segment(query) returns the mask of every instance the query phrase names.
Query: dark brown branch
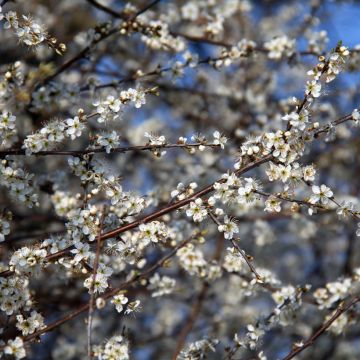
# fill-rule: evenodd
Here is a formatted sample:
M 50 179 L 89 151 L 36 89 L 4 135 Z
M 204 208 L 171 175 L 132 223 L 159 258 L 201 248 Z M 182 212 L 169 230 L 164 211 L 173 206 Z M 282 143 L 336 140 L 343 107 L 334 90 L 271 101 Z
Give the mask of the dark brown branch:
M 163 149 L 180 148 L 189 148 L 203 146 L 215 148 L 220 146 L 216 144 L 196 143 L 190 143 L 188 144 L 175 144 L 153 145 L 142 145 L 123 147 L 119 147 L 111 149 L 110 153 L 124 153 L 132 151 L 139 151 Z M 30 155 L 33 156 L 47 156 L 51 155 L 74 156 L 78 156 L 88 154 L 103 153 L 107 152 L 105 148 L 90 148 L 83 150 L 52 150 L 35 152 Z M 8 150 L 0 150 L 0 158 L 4 156 L 11 155 L 25 155 L 25 149 L 10 149 Z
M 332 323 L 336 320 L 353 306 L 360 301 L 360 294 L 350 299 L 348 303 L 346 304 L 341 303 L 334 314 L 332 315 L 330 319 L 323 324 L 313 335 L 300 346 L 296 346 L 290 351 L 288 355 L 283 358 L 283 360 L 289 360 L 295 357 L 301 352 L 307 348 L 313 345 L 316 340 L 330 327 Z
M 178 339 L 174 353 L 171 360 L 176 360 L 180 352 L 184 346 L 186 339 L 188 335 L 191 331 L 196 320 L 199 315 L 204 301 L 208 292 L 210 286 L 206 281 L 202 286 L 202 287 L 198 295 L 192 308 L 191 313 L 185 322 L 185 324 L 181 330 L 177 338 Z

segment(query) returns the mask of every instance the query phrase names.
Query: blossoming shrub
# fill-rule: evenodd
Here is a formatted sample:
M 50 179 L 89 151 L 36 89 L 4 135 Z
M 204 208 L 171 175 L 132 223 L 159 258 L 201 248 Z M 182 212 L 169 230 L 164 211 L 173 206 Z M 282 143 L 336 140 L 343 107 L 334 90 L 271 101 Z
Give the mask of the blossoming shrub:
M 360 348 L 355 339 L 359 331 L 360 274 L 359 247 L 359 126 L 358 91 L 350 86 L 360 66 L 360 47 L 331 41 L 322 26 L 325 1 L 277 2 L 271 15 L 260 15 L 269 5 L 243 0 L 183 1 L 133 1 L 126 3 L 95 0 L 14 2 L 3 0 L 0 4 L 0 206 L 0 353 L 3 358 L 70 359 L 290 359 L 300 354 L 305 359 L 360 359 Z

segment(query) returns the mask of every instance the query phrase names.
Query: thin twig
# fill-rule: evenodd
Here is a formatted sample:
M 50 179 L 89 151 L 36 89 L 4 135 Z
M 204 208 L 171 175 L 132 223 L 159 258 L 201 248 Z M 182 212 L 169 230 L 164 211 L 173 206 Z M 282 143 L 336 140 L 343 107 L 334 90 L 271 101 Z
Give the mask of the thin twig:
M 104 222 L 105 216 L 105 207 L 103 207 L 100 221 L 99 230 L 97 238 L 96 253 L 93 265 L 93 271 L 92 280 L 89 291 L 90 293 L 89 308 L 88 315 L 87 340 L 88 359 L 91 360 L 92 358 L 91 342 L 92 334 L 92 324 L 94 308 L 95 288 L 95 283 L 99 262 L 101 246 L 101 234 Z
M 360 301 L 360 294 L 350 299 L 349 302 L 345 305 L 342 303 L 339 305 L 336 311 L 329 320 L 324 323 L 317 331 L 300 346 L 294 346 L 292 350 L 282 360 L 289 360 L 293 358 L 308 347 L 312 346 L 317 339 L 319 337 L 330 327 L 332 323 L 336 320 L 353 306 Z
M 124 20 L 126 19 L 125 15 L 112 9 L 112 8 L 107 7 L 100 3 L 95 0 L 85 0 L 89 3 L 100 10 L 109 14 L 113 16 Z
M 192 330 L 196 320 L 200 314 L 202 307 L 207 295 L 210 288 L 210 284 L 208 282 L 204 281 L 201 289 L 197 296 L 194 304 L 191 310 L 190 314 L 187 318 L 177 338 L 177 343 L 172 358 L 174 360 L 176 360 L 179 354 L 183 348 L 185 343 L 188 336 Z M 218 239 L 217 245 L 215 248 L 213 255 L 212 260 L 218 262 L 221 258 L 222 253 L 224 246 L 224 237 L 221 235 Z
M 256 279 L 260 282 L 263 282 L 261 275 L 257 272 L 255 268 L 249 259 L 247 255 L 239 246 L 236 242 L 237 239 L 232 238 L 231 241 L 232 244 L 240 254 L 243 258 L 247 264 L 251 272 L 255 275 Z M 219 226 L 222 224 L 220 222 L 214 214 L 210 211 L 208 213 L 210 217 L 218 227 Z
M 190 143 L 188 144 L 175 144 L 153 145 L 140 145 L 124 147 L 117 147 L 110 150 L 110 153 L 124 153 L 132 151 L 141 151 L 162 149 L 183 148 L 190 148 L 203 146 L 207 147 L 216 148 L 221 146 L 217 144 L 195 143 Z M 90 149 L 78 150 L 55 150 L 41 151 L 32 153 L 27 156 L 49 156 L 53 155 L 70 156 L 79 156 L 88 154 L 103 153 L 107 152 L 105 148 L 88 148 Z M 26 149 L 11 149 L 7 150 L 0 150 L 0 157 L 11 155 L 26 155 Z

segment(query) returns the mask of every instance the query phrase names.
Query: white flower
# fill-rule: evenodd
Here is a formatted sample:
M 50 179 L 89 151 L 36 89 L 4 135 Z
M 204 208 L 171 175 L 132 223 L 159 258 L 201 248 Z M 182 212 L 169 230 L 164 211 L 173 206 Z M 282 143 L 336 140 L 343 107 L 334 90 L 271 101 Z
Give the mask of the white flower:
M 140 108 L 142 105 L 146 104 L 146 100 L 144 91 L 130 88 L 130 89 L 127 90 L 127 96 L 128 96 L 130 100 L 134 102 L 136 108 Z
M 183 18 L 184 19 L 192 21 L 194 21 L 198 18 L 199 14 L 199 9 L 198 5 L 194 2 L 191 1 L 182 6 L 181 10 L 181 14 Z
M 203 221 L 206 217 L 207 215 L 207 211 L 205 207 L 204 208 L 202 200 L 201 198 L 197 198 L 195 201 L 190 203 L 190 207 L 186 210 L 186 215 L 189 217 L 193 217 L 194 222 L 199 222 Z
M 141 304 L 140 300 L 136 300 L 134 301 L 129 303 L 126 310 L 125 310 L 124 314 L 126 315 L 131 313 L 134 312 L 138 311 L 140 308 L 140 304 Z
M 115 305 L 116 310 L 120 313 L 123 311 L 124 305 L 128 303 L 128 299 L 124 294 L 120 293 L 121 294 L 116 295 L 112 298 L 111 303 Z
M 265 331 L 259 327 L 257 325 L 256 327 L 250 324 L 250 325 L 246 326 L 248 331 L 246 335 L 249 339 L 249 345 L 252 350 L 256 347 L 259 340 L 265 333 Z
M 291 125 L 300 130 L 304 130 L 306 127 L 307 122 L 308 124 L 309 114 L 307 110 L 302 110 L 300 113 L 300 114 L 296 112 L 292 112 L 289 114 L 287 114 L 281 118 L 284 120 L 290 122 Z
M 94 293 L 101 293 L 105 291 L 108 286 L 108 278 L 104 274 L 98 273 L 97 273 L 95 277 L 93 288 Z M 93 282 L 93 274 L 91 274 L 91 276 L 84 280 L 84 286 L 89 289 L 89 293 L 91 289 Z
M 141 239 L 145 241 L 145 244 L 152 242 L 156 243 L 161 239 L 167 238 L 169 236 L 169 232 L 166 225 L 163 223 L 158 221 L 154 221 L 146 224 L 140 224 L 139 228 L 140 232 L 140 235 Z
M 2 111 L 2 113 L 0 115 L 0 131 L 6 129 L 14 129 L 15 125 L 16 116 L 12 115 L 12 113 L 7 111 Z
M 147 132 L 145 132 L 144 137 L 148 138 L 149 140 L 149 144 L 152 145 L 161 146 L 166 144 L 166 139 L 164 135 L 162 135 L 158 136 Z
M 121 105 L 122 104 L 119 98 L 115 98 L 114 96 L 108 96 L 105 102 L 103 103 L 106 104 L 109 108 L 109 109 L 115 113 L 117 113 L 120 111 Z
M 325 205 L 328 203 L 329 199 L 333 197 L 333 193 L 330 188 L 323 184 L 320 187 L 315 185 L 313 186 L 312 187 L 313 194 L 310 199 L 310 203 L 315 204 L 319 202 Z
M 284 287 L 283 287 L 279 290 L 273 293 L 272 296 L 274 300 L 278 305 L 282 305 L 286 300 L 290 300 L 291 302 L 295 302 L 296 300 L 296 289 L 292 286 L 286 286 Z
M 98 123 L 102 123 L 115 120 L 119 118 L 119 114 L 121 110 L 123 101 L 128 100 L 128 98 L 123 98 L 122 99 L 121 94 L 119 98 L 115 98 L 114 96 L 110 95 L 105 99 L 107 100 L 98 100 L 93 102 L 93 106 L 97 107 L 96 108 L 96 112 L 100 115 L 97 119 Z
M 20 359 L 25 358 L 26 354 L 23 341 L 20 337 L 16 337 L 14 340 L 10 340 L 8 341 L 6 347 L 5 345 L 4 352 L 5 354 L 14 356 L 16 359 Z
M 250 203 L 254 201 L 255 199 L 254 190 L 251 184 L 247 183 L 244 187 L 239 187 L 238 191 L 238 195 L 237 199 L 239 203 L 243 204 L 244 203 Z
M 216 145 L 220 145 L 220 146 L 223 150 L 227 141 L 227 138 L 218 131 L 215 131 L 213 134 L 214 140 L 214 144 Z
M 227 239 L 232 239 L 234 234 L 239 232 L 239 229 L 236 223 L 232 220 L 227 217 L 229 216 L 225 216 L 224 219 L 224 224 L 222 224 L 218 226 L 218 230 L 221 232 L 224 232 L 224 238 Z
M 358 126 L 360 123 L 360 113 L 358 109 L 354 109 L 351 115 L 352 115 L 352 118 L 355 124 L 355 126 Z
M 307 165 L 309 166 L 305 166 L 302 170 L 303 170 L 303 177 L 305 181 L 310 181 L 310 182 L 314 181 L 315 177 L 316 170 L 314 169 L 313 165 Z
M 17 322 L 16 327 L 21 331 L 24 336 L 34 333 L 37 329 L 45 327 L 44 326 L 44 320 L 42 315 L 36 311 L 35 310 L 31 312 L 31 316 L 26 318 L 22 315 L 18 315 L 16 316 Z
M 307 81 L 306 89 L 305 93 L 307 94 L 305 95 L 310 95 L 314 97 L 315 98 L 319 97 L 321 94 L 321 84 L 315 80 L 311 80 L 313 81 Z
M 75 249 L 73 249 L 72 248 L 71 253 L 75 254 L 75 255 L 74 259 L 75 263 L 78 263 L 84 259 L 88 259 L 91 254 L 90 250 L 89 252 L 90 246 L 88 243 L 76 242 L 75 245 Z
M 8 29 L 12 27 L 12 28 L 17 29 L 18 27 L 18 18 L 16 12 L 12 11 L 10 11 L 6 13 L 4 17 L 5 17 L 6 21 L 4 24 L 4 29 Z
M 0 242 L 2 242 L 5 240 L 5 236 L 9 234 L 10 232 L 10 223 L 6 217 L 0 216 Z
M 77 117 L 67 119 L 66 122 L 67 127 L 66 132 L 67 136 L 70 136 L 73 141 L 76 137 L 80 137 L 82 133 L 82 132 L 85 128 L 85 126 L 80 120 L 78 116 L 75 116 Z
M 285 165 L 279 165 L 278 167 L 278 171 L 279 177 L 284 184 L 289 178 L 291 174 L 291 169 L 292 171 L 291 165 L 283 166 Z
M 355 206 L 353 203 L 343 201 L 340 205 L 336 212 L 337 212 L 337 215 L 342 218 L 345 218 L 351 215 L 351 213 L 355 212 L 356 211 Z
M 266 170 L 266 173 L 270 181 L 274 181 L 278 179 L 279 177 L 279 172 L 278 167 L 271 162 L 270 161 L 269 167 L 270 168 Z
M 280 212 L 281 210 L 281 201 L 274 196 L 270 196 L 266 201 L 265 203 L 266 207 L 265 207 L 264 211 L 271 212 Z
M 105 133 L 97 137 L 96 143 L 102 147 L 105 147 L 106 151 L 106 153 L 110 153 L 112 149 L 116 148 L 119 144 L 119 135 L 115 132 L 117 131 L 113 131 L 110 133 Z

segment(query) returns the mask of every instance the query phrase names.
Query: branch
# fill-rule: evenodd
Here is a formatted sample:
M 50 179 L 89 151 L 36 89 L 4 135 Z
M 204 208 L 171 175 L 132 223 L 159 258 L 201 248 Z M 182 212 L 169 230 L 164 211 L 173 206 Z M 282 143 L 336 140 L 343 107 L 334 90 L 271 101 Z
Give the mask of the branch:
M 208 292 L 210 288 L 210 284 L 206 280 L 203 284 L 201 289 L 196 298 L 195 302 L 193 306 L 190 314 L 184 324 L 178 336 L 178 339 L 174 353 L 171 360 L 176 360 L 179 354 L 184 346 L 186 339 L 190 333 L 198 316 L 200 315 L 201 309 L 206 298 Z M 224 241 L 224 237 L 221 235 L 218 239 L 217 245 L 215 248 L 212 258 L 213 261 L 219 262 L 224 246 L 225 242 Z
M 95 0 L 85 0 L 89 3 L 98 9 L 111 15 L 117 18 L 119 18 L 125 20 L 126 20 L 126 16 L 120 12 L 118 12 L 110 8 L 103 5 Z
M 132 151 L 136 151 L 155 150 L 160 149 L 183 148 L 187 148 L 204 146 L 214 148 L 221 146 L 217 144 L 195 143 L 190 143 L 188 144 L 175 144 L 153 145 L 140 145 L 124 147 L 119 147 L 111 149 L 109 153 L 124 153 Z M 53 155 L 76 156 L 88 154 L 103 153 L 107 152 L 105 148 L 90 148 L 83 150 L 57 150 L 41 151 L 32 153 L 27 156 L 46 156 Z M 26 155 L 26 149 L 10 149 L 8 150 L 0 150 L 0 158 L 9 155 Z
M 96 253 L 93 266 L 93 274 L 90 289 L 89 311 L 88 312 L 88 328 L 87 333 L 88 341 L 87 345 L 88 353 L 88 359 L 91 360 L 92 358 L 91 342 L 92 334 L 92 324 L 94 308 L 94 302 L 95 292 L 94 294 L 95 283 L 99 262 L 101 246 L 100 238 L 104 222 L 105 216 L 105 210 L 103 206 L 102 212 L 99 229 L 99 232 L 97 238 L 97 242 Z
M 129 280 L 114 288 L 104 293 L 102 296 L 103 299 L 107 299 L 115 295 L 120 291 L 128 288 L 136 282 L 142 279 L 146 278 L 165 263 L 171 258 L 175 255 L 178 250 L 183 247 L 193 239 L 193 237 L 190 237 L 177 245 L 165 256 L 160 259 L 153 265 L 143 272 L 136 275 Z M 71 313 L 51 323 L 44 328 L 37 331 L 30 335 L 23 337 L 22 339 L 24 343 L 30 342 L 38 339 L 40 335 L 44 334 L 55 329 L 65 323 L 75 318 L 84 312 L 89 310 L 89 303 L 86 303 Z M 0 351 L 3 351 L 5 345 L 0 346 Z
M 329 320 L 322 325 L 313 335 L 300 346 L 296 346 L 290 351 L 288 355 L 283 358 L 283 360 L 289 360 L 293 358 L 308 347 L 312 346 L 317 339 L 319 337 L 330 327 L 332 323 L 359 301 L 360 301 L 360 295 L 355 296 L 345 305 L 342 303 L 339 305 L 336 311 Z

